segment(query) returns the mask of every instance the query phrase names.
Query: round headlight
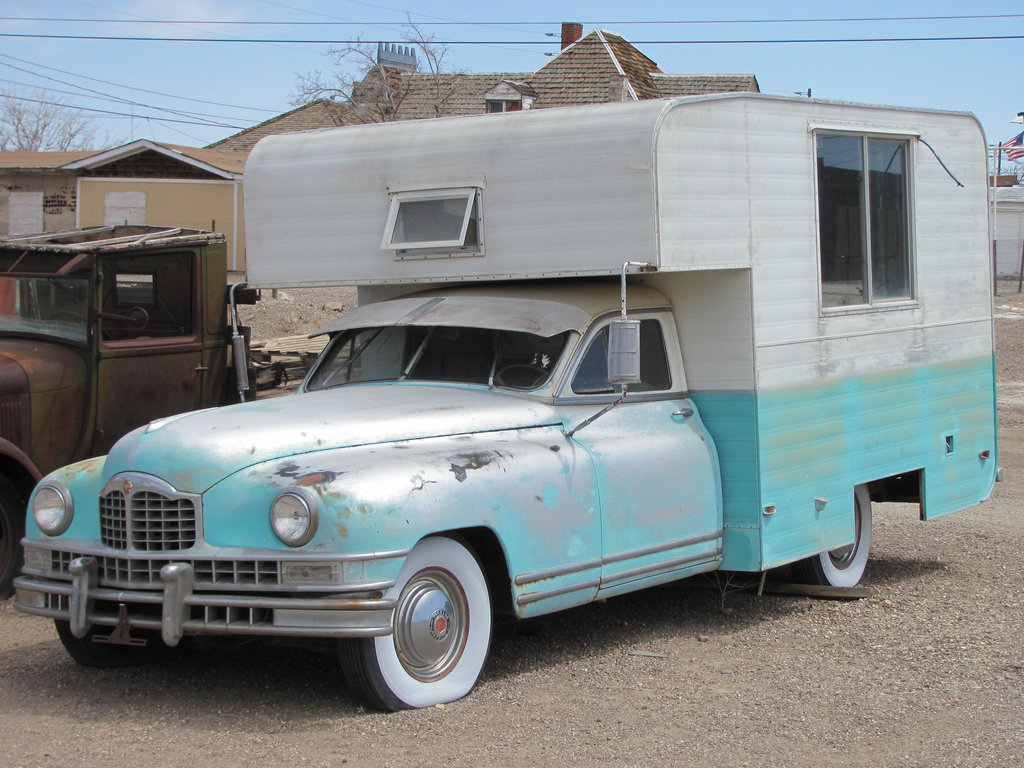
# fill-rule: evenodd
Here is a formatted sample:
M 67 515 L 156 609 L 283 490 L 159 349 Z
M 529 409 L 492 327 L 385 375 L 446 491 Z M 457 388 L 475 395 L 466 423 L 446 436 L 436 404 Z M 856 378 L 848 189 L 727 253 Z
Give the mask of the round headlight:
M 49 536 L 57 536 L 65 532 L 71 524 L 73 513 L 73 507 L 70 495 L 64 488 L 54 485 L 44 485 L 37 489 L 32 504 L 33 516 L 40 529 Z
M 282 492 L 273 502 L 270 512 L 271 524 L 275 534 L 284 544 L 294 547 L 302 546 L 311 540 L 317 529 L 317 517 L 314 503 L 309 500 L 300 491 L 292 489 Z

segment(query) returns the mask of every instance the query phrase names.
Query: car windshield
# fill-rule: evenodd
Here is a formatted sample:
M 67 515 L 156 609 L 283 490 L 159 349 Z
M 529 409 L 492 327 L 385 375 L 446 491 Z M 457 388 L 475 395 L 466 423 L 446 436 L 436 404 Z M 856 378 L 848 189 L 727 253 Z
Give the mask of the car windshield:
M 76 342 L 86 342 L 88 335 L 89 282 L 85 279 L 77 279 L 42 277 L 0 277 L 0 333 L 20 333 L 49 336 Z
M 306 385 L 306 390 L 320 390 L 357 382 L 410 381 L 437 381 L 475 384 L 520 390 L 536 389 L 547 382 L 567 342 L 569 332 L 543 337 L 525 332 L 463 327 L 433 326 L 384 326 L 348 330 L 339 334 L 327 349 Z

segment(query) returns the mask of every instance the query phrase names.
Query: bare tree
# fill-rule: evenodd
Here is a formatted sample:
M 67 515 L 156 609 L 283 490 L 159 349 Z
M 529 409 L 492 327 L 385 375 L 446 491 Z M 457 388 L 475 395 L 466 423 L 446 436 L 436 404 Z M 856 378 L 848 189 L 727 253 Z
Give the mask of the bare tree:
M 97 131 L 93 121 L 83 116 L 81 112 L 67 105 L 44 91 L 34 91 L 28 94 L 15 90 L 1 90 L 0 95 L 0 151 L 64 151 L 82 149 L 93 149 Z
M 426 97 L 435 116 L 446 115 L 448 104 L 455 92 L 456 73 L 446 65 L 450 47 L 437 43 L 435 37 L 424 33 L 410 21 L 405 26 L 404 40 L 417 52 L 417 71 L 411 71 L 381 64 L 378 60 L 377 44 L 358 43 L 327 51 L 338 69 L 326 75 L 320 71 L 297 76 L 292 104 L 301 105 L 319 99 L 330 99 L 344 104 L 348 109 L 339 117 L 339 122 L 384 122 L 402 119 L 400 106 L 413 93 Z M 425 69 L 419 69 L 420 61 Z

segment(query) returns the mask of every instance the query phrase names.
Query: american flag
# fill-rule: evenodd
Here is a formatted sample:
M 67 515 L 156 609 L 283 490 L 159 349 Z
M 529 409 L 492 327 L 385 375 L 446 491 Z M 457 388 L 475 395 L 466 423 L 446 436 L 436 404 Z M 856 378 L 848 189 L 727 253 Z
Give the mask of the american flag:
M 1004 149 L 1009 160 L 1016 162 L 1024 158 L 1024 131 L 1012 139 L 1000 145 Z

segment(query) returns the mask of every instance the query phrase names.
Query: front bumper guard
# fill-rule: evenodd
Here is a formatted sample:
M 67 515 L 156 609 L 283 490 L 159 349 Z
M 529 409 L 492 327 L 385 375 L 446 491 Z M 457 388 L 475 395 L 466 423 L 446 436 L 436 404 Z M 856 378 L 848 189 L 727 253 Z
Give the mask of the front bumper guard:
M 73 578 L 70 583 L 23 575 L 15 580 L 16 596 L 14 607 L 22 612 L 69 621 L 71 632 L 76 638 L 85 638 L 94 626 L 124 626 L 160 632 L 163 642 L 169 646 L 176 646 L 184 635 L 259 635 L 293 637 L 359 638 L 391 635 L 395 599 L 347 597 L 273 597 L 261 595 L 196 593 L 194 589 L 194 571 L 189 563 L 169 563 L 160 569 L 163 591 L 109 589 L 98 586 L 98 564 L 95 557 L 85 556 L 73 559 L 68 569 Z M 124 609 L 132 606 L 160 606 L 160 618 L 147 614 L 133 614 Z M 96 602 L 105 602 L 120 606 L 116 612 L 97 611 Z

